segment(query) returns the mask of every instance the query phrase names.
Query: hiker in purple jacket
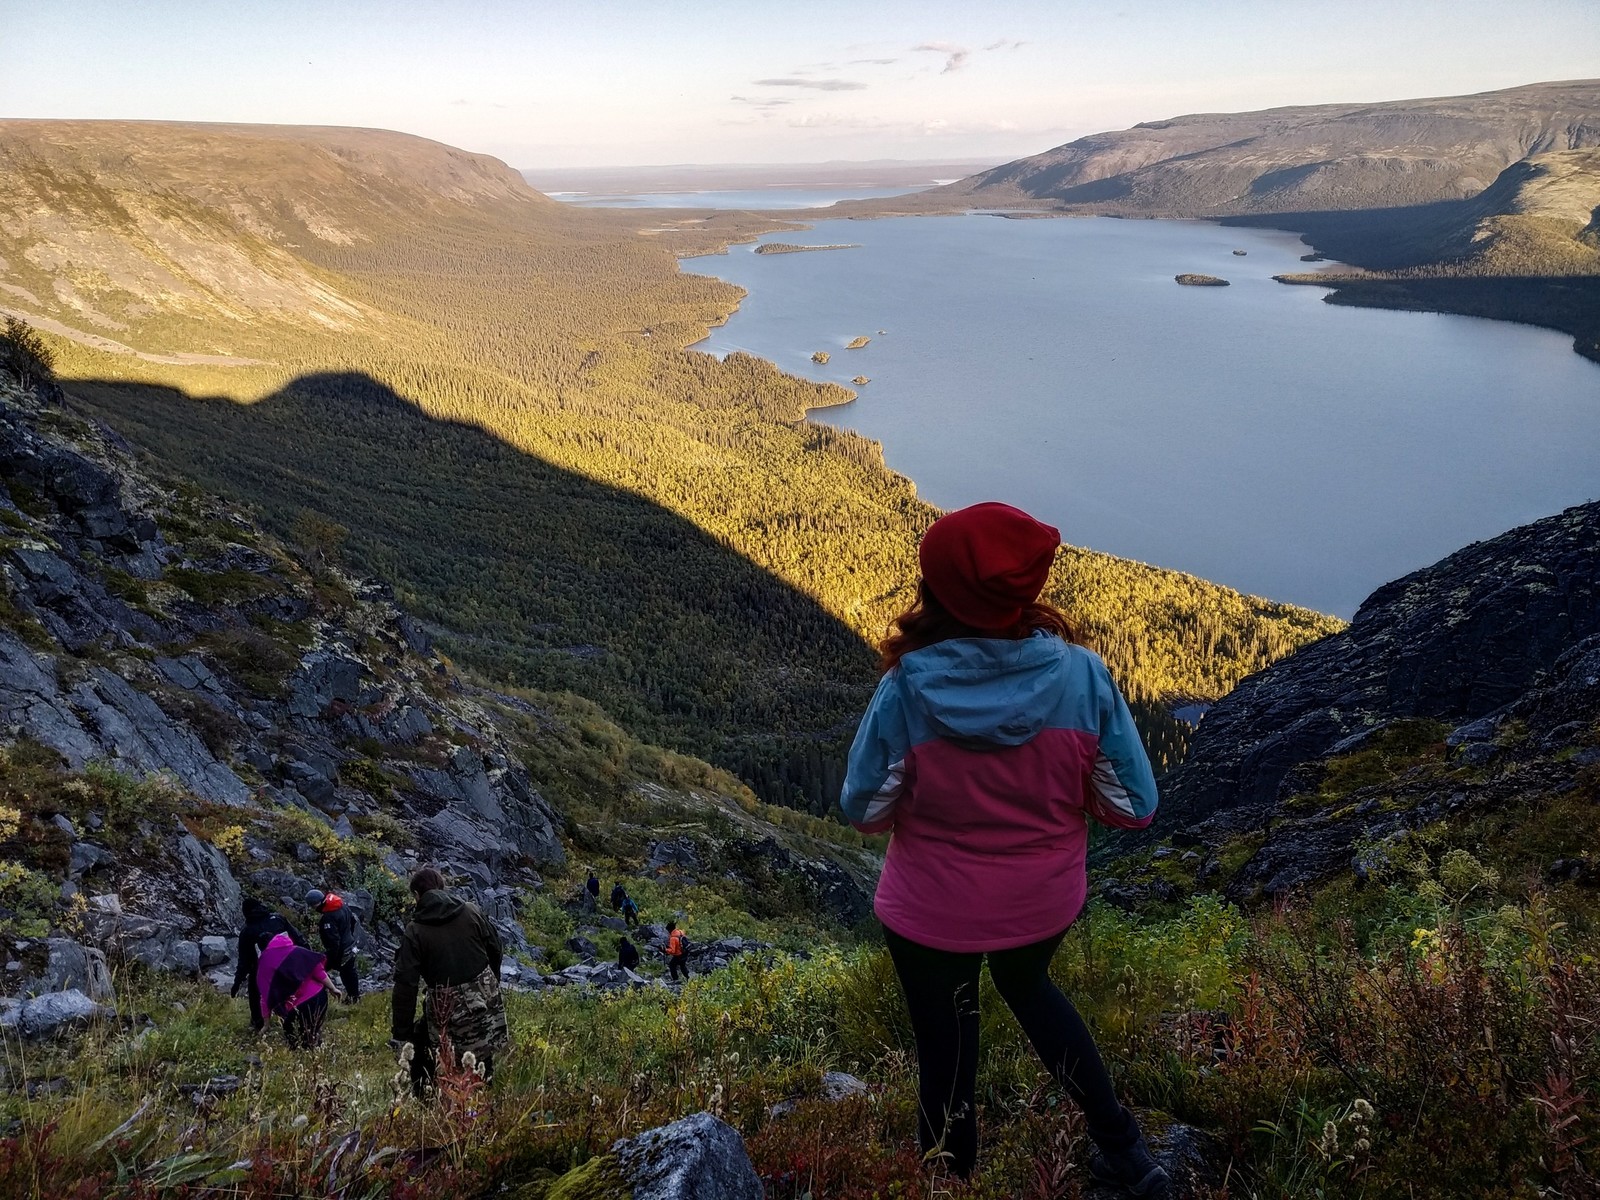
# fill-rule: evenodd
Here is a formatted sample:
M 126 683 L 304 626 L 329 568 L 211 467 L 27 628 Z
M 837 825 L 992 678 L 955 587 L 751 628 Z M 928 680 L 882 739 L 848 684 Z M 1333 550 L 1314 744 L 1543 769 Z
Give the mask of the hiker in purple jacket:
M 292 1048 L 310 1048 L 319 1045 L 332 985 L 326 972 L 326 956 L 295 945 L 287 933 L 274 936 L 260 955 L 257 972 L 261 1016 L 264 1024 L 274 1015 L 281 1019 L 286 1040 Z

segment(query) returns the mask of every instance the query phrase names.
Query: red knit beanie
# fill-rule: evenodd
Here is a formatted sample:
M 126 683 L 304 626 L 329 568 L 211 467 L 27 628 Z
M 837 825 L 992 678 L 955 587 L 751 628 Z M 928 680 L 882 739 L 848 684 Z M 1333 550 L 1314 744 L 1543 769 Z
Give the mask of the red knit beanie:
M 1058 530 L 1007 504 L 987 501 L 952 512 L 933 522 L 921 541 L 919 556 L 923 579 L 937 600 L 958 620 L 977 629 L 996 630 L 1012 627 L 1021 617 L 1024 606 L 1034 601 L 1043 589 L 1061 539 Z

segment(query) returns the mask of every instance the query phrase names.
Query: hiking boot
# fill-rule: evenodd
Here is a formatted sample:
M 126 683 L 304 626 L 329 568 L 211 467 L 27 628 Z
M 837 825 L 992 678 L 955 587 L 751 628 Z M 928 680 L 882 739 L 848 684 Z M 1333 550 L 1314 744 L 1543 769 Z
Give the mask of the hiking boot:
M 1121 1149 L 1097 1148 L 1090 1160 L 1090 1174 L 1097 1182 L 1119 1188 L 1127 1195 L 1145 1200 L 1168 1200 L 1172 1193 L 1170 1176 L 1151 1153 L 1144 1138 L 1140 1136 L 1132 1145 Z

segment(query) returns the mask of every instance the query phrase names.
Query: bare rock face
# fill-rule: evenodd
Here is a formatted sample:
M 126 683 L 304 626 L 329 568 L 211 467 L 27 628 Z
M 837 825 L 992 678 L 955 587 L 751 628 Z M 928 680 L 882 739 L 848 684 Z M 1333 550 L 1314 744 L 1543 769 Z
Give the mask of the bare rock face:
M 498 693 L 464 687 L 386 586 L 299 561 L 243 515 L 217 499 L 153 479 L 112 434 L 50 405 L 0 376 L 0 745 L 22 740 L 76 772 L 94 764 L 163 799 L 161 820 L 135 800 L 90 842 L 61 814 L 49 836 L 66 840 L 62 901 L 87 895 L 87 930 L 99 953 L 190 976 L 223 968 L 242 919 L 243 892 L 234 867 L 262 897 L 297 904 L 312 884 L 363 897 L 381 961 L 398 930 L 374 914 L 371 894 L 361 891 L 360 864 L 403 876 L 426 858 L 492 900 L 514 950 L 527 948 L 515 915 L 520 891 L 540 886 L 534 867 L 563 861 L 559 816 L 534 787 L 497 720 Z M 53 991 L 71 982 L 94 994 L 87 966 L 48 970 Z M 172 817 L 201 805 L 237 811 L 192 829 Z M 294 808 L 312 823 L 287 842 L 273 832 Z M 372 836 L 377 838 L 343 864 L 327 845 Z M 209 839 L 223 831 L 231 837 L 227 854 Z M 302 881 L 287 893 L 279 886 L 285 877 Z M 398 829 L 394 850 L 380 843 Z
M 709 1112 L 701 1112 L 671 1124 L 616 1143 L 611 1151 L 631 1189 L 632 1200 L 760 1200 L 765 1193 L 738 1132 Z
M 1581 640 L 1600 632 L 1600 502 L 1591 502 L 1476 544 L 1377 590 L 1362 606 L 1348 629 L 1303 649 L 1246 680 L 1206 713 L 1185 763 L 1162 780 L 1165 824 L 1192 823 L 1224 810 L 1243 823 L 1260 824 L 1294 767 L 1323 758 L 1354 737 L 1401 718 L 1429 718 L 1461 725 L 1521 699 L 1538 677 Z

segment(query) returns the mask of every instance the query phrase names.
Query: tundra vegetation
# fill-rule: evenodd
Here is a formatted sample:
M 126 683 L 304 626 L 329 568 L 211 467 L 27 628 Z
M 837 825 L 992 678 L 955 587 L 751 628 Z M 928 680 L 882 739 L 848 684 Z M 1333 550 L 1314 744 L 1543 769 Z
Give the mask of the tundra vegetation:
M 204 986 L 127 968 L 115 978 L 125 1022 L 102 1023 L 60 1045 L 3 1039 L 6 1091 L 0 1095 L 0 1187 L 7 1195 L 208 1196 L 561 1195 L 554 1182 L 604 1154 L 615 1139 L 704 1108 L 740 1128 L 770 1197 L 1056 1197 L 1084 1187 L 1085 1134 L 985 980 L 981 1170 L 969 1184 L 944 1178 L 913 1149 L 915 1079 L 910 1035 L 882 947 L 734 910 L 710 883 L 631 883 L 647 912 L 676 905 L 704 938 L 738 930 L 811 955 L 749 955 L 684 987 L 603 994 L 569 990 L 508 997 L 514 1048 L 489 1090 L 468 1072 L 447 1073 L 436 1103 L 416 1104 L 388 1050 L 384 999 L 332 1011 L 323 1048 L 307 1056 L 247 1035 L 240 1006 Z M 1209 1131 L 1219 1175 L 1191 1195 L 1260 1197 L 1581 1196 L 1593 1180 L 1600 1051 L 1592 1032 L 1600 1016 L 1599 917 L 1593 886 L 1540 880 L 1546 856 L 1596 844 L 1600 781 L 1592 768 L 1575 789 L 1455 827 L 1435 826 L 1371 854 L 1364 886 L 1349 878 L 1270 909 L 1246 910 L 1199 890 L 1133 914 L 1094 902 L 1069 936 L 1052 970 L 1095 1028 L 1119 1085 L 1138 1106 Z M 46 809 L 78 815 L 122 785 L 105 775 L 59 776 L 12 752 L 0 766 L 0 836 L 10 861 L 3 902 L 21 921 L 53 899 Z M 1445 787 L 1474 769 L 1442 765 L 1438 742 L 1348 772 L 1368 787 L 1428 763 Z M 525 914 L 529 937 L 558 956 L 573 920 L 553 902 Z M 837 1069 L 867 1080 L 866 1094 L 835 1102 L 822 1096 L 821 1076 Z M 584 870 L 568 867 L 546 878 L 550 896 L 581 886 Z M 638 864 L 601 856 L 604 879 Z

